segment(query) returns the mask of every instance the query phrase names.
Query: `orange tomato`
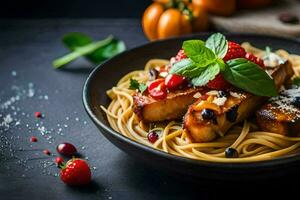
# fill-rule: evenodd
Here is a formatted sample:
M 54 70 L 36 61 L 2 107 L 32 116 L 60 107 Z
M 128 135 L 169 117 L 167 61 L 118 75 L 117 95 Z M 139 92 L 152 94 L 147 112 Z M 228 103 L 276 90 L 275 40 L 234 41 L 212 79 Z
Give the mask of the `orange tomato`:
M 160 3 L 165 0 L 156 0 L 157 2 L 152 3 L 145 11 L 143 15 L 142 22 L 143 31 L 149 40 L 153 40 L 160 39 L 177 36 L 190 33 L 194 31 L 200 31 L 207 30 L 208 26 L 208 19 L 207 15 L 205 11 L 201 6 L 202 5 L 197 5 L 189 4 L 188 8 L 192 11 L 193 15 L 192 19 L 186 14 L 185 14 L 178 9 L 174 8 L 169 8 L 165 9 L 164 6 L 166 4 Z
M 143 30 L 146 36 L 147 36 L 149 40 L 153 40 L 157 38 L 158 38 L 157 31 L 157 26 L 160 18 L 164 11 L 163 5 L 159 3 L 152 3 L 145 11 L 142 20 L 142 24 Z
M 192 23 L 193 31 L 195 32 L 199 32 L 207 30 L 209 27 L 209 19 L 205 9 L 204 8 L 201 4 L 195 3 L 190 5 L 190 8 L 193 12 L 194 20 L 193 18 Z
M 201 3 L 205 9 L 209 12 L 213 14 L 219 15 L 226 16 L 232 15 L 236 9 L 236 0 L 201 0 Z

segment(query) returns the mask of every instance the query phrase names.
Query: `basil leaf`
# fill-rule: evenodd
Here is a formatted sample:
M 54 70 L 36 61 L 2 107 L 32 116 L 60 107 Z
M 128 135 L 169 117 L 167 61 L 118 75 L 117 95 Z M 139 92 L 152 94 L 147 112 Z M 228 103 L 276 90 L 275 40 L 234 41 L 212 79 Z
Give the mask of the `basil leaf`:
M 66 47 L 73 51 L 74 50 L 79 47 L 84 46 L 88 44 L 92 43 L 92 39 L 88 36 L 82 33 L 72 32 L 73 33 L 69 33 L 65 35 L 64 35 L 62 40 Z
M 216 33 L 212 35 L 207 39 L 207 40 L 205 44 L 206 47 L 210 49 L 220 58 L 224 58 L 225 54 L 226 55 L 228 48 L 228 43 L 224 35 L 220 33 Z
M 274 82 L 269 75 L 256 64 L 247 60 L 243 58 L 236 58 L 238 59 L 229 60 L 225 69 L 223 73 L 224 78 L 229 82 L 235 86 L 249 92 L 259 96 L 276 96 L 277 94 L 276 88 Z
M 200 75 L 205 68 L 196 66 L 194 62 L 193 62 L 189 59 L 184 59 L 174 64 L 170 70 L 170 73 L 173 74 L 177 74 L 190 78 L 192 78 Z
M 137 90 L 143 94 L 146 89 L 147 89 L 147 85 L 142 83 L 140 83 L 136 80 L 134 79 L 130 79 L 130 84 L 129 89 L 136 90 Z
M 204 42 L 200 40 L 187 40 L 189 41 L 184 41 L 183 46 L 184 51 L 188 58 L 189 57 L 197 66 L 201 67 L 205 67 L 210 64 L 216 60 L 216 56 L 213 51 L 206 47 Z
M 178 62 L 174 63 L 169 72 L 172 74 L 180 74 L 184 71 L 186 70 L 190 70 L 194 68 L 195 66 L 195 64 L 189 59 L 184 59 Z
M 99 63 L 120 53 L 126 50 L 126 47 L 123 41 L 117 40 L 118 39 L 114 39 L 108 44 L 98 49 L 90 54 L 86 55 L 87 58 L 91 61 L 95 63 Z
M 106 39 L 95 42 L 82 46 L 80 46 L 76 48 L 70 53 L 63 56 L 54 60 L 53 63 L 52 62 L 54 68 L 59 68 L 82 56 L 85 56 L 90 54 L 98 49 L 107 45 L 113 40 L 113 38 L 112 36 L 108 36 Z
M 217 74 L 219 74 L 220 70 L 218 63 L 214 63 L 205 68 L 199 76 L 192 79 L 191 81 L 194 86 L 202 86 L 207 84 L 210 80 L 214 79 Z

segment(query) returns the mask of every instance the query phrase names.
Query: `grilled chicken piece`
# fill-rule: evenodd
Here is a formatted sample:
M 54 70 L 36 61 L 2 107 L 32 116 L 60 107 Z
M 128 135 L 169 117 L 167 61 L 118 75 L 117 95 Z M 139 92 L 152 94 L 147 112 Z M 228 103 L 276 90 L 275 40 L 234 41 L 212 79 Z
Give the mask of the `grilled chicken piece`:
M 192 141 L 199 142 L 208 142 L 214 140 L 218 135 L 223 135 L 227 132 L 229 128 L 238 123 L 242 121 L 251 115 L 266 101 L 265 97 L 258 96 L 242 91 L 232 91 L 225 97 L 220 97 L 216 94 L 211 96 L 205 101 L 200 99 L 192 105 L 189 108 L 184 118 L 184 128 L 187 134 Z M 278 90 L 283 84 L 286 80 L 290 79 L 293 74 L 294 73 L 290 63 L 286 62 L 273 69 L 270 72 L 274 80 L 275 84 Z M 209 112 L 213 110 L 213 113 Z
M 294 88 L 286 90 L 281 91 L 279 96 L 272 98 L 256 112 L 257 122 L 261 129 L 268 132 L 278 133 L 279 134 L 289 136 L 300 136 L 300 87 L 294 87 Z
M 187 110 L 188 106 L 197 100 L 197 96 L 203 92 L 204 88 L 190 88 L 185 90 L 178 90 L 174 92 L 170 92 L 164 100 L 158 100 L 154 99 L 149 95 L 143 95 L 139 93 L 134 94 L 133 98 L 134 100 L 134 105 L 133 109 L 135 113 L 136 113 L 140 120 L 144 120 L 146 122 L 154 122 L 168 120 L 178 119 L 184 116 L 184 115 Z

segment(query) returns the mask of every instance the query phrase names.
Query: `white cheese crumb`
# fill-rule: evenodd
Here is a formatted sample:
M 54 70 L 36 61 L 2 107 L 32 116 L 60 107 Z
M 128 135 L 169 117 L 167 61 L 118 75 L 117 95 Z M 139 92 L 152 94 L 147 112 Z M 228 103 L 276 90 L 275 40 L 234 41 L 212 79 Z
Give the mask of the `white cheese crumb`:
M 168 74 L 168 72 L 161 72 L 159 75 L 162 77 L 166 77 Z
M 174 57 L 173 56 L 170 60 L 170 65 L 173 66 L 173 64 L 177 63 L 176 62 L 176 58 Z
M 197 99 L 201 97 L 202 96 L 200 92 L 198 92 L 194 94 L 193 97 Z
M 221 97 L 219 98 L 214 98 L 213 103 L 214 103 L 219 106 L 223 106 L 225 103 L 227 99 L 226 97 Z
M 213 90 L 206 93 L 208 95 L 218 95 L 218 91 L 217 90 Z
M 286 59 L 281 57 L 278 55 L 274 53 L 269 53 L 269 55 L 264 56 L 263 61 L 264 59 L 264 65 L 268 67 L 276 67 L 281 64 L 284 64 L 286 61 Z
M 230 92 L 230 95 L 239 99 L 242 97 L 241 94 L 239 94 L 235 92 Z

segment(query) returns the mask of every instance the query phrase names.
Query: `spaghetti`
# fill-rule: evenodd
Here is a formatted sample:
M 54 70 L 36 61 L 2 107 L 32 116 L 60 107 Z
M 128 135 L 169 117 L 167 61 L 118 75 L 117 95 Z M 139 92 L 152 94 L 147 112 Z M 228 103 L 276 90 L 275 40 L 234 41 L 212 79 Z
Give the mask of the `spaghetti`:
M 107 91 L 107 94 L 112 100 L 108 107 L 100 106 L 106 112 L 108 121 L 112 128 L 123 135 L 136 141 L 168 153 L 193 159 L 215 162 L 228 162 L 232 163 L 251 162 L 266 160 L 275 158 L 295 153 L 300 151 L 300 137 L 289 137 L 274 133 L 259 131 L 255 124 L 244 120 L 243 125 L 236 125 L 230 129 L 226 135 L 217 139 L 213 142 L 201 143 L 192 143 L 183 130 L 181 122 L 172 121 L 163 126 L 158 126 L 152 129 L 161 133 L 159 139 L 153 144 L 148 141 L 147 136 L 149 129 L 148 125 L 138 120 L 132 109 L 133 104 L 133 100 L 132 96 L 134 91 L 129 89 L 130 77 L 142 83 L 148 82 L 148 72 L 150 68 L 167 64 L 169 60 L 151 59 L 146 65 L 144 70 L 133 71 L 122 77 L 115 87 Z M 296 76 L 300 76 L 300 55 L 289 54 L 286 50 L 279 50 L 275 53 L 284 58 L 289 60 L 292 64 Z M 265 52 L 252 46 L 248 42 L 241 45 L 248 51 L 259 57 L 263 56 Z M 225 158 L 225 150 L 229 147 L 235 148 L 239 154 L 239 158 Z

